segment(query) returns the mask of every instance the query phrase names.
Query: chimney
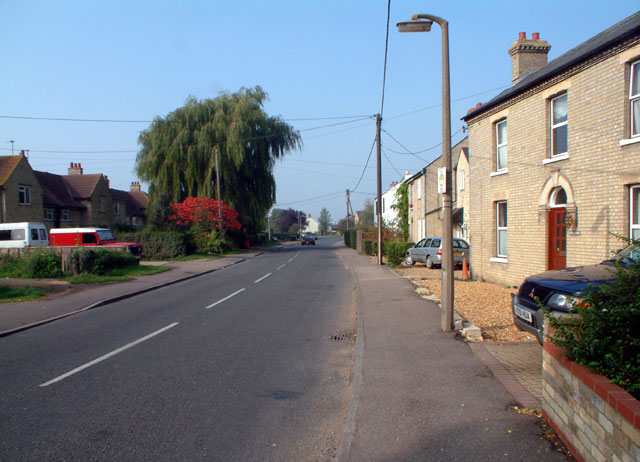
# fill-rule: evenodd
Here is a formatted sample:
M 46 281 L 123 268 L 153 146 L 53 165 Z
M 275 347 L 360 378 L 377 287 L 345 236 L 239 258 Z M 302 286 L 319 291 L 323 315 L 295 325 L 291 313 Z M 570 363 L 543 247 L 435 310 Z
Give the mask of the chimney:
M 547 56 L 551 46 L 545 41 L 540 39 L 539 33 L 533 33 L 530 40 L 526 38 L 526 32 L 520 32 L 518 40 L 513 43 L 508 51 L 512 58 L 512 83 L 515 83 L 525 75 L 538 69 L 547 64 Z
M 137 192 L 141 191 L 141 187 L 139 182 L 135 181 L 131 183 L 130 190 L 132 192 Z
M 104 178 L 107 184 L 107 187 L 110 188 L 110 181 L 108 177 L 109 176 L 103 175 Z
M 69 168 L 68 171 L 68 175 L 83 175 L 83 169 L 80 163 L 71 163 Z

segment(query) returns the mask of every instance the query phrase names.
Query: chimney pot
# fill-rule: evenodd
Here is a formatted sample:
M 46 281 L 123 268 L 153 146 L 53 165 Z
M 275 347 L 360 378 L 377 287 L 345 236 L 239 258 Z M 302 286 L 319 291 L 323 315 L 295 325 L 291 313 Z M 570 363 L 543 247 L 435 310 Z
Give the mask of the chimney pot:
M 540 40 L 540 34 L 536 32 L 532 34 L 532 40 Z
M 526 39 L 526 32 L 520 32 L 519 35 L 519 39 L 524 39 L 522 40 Z

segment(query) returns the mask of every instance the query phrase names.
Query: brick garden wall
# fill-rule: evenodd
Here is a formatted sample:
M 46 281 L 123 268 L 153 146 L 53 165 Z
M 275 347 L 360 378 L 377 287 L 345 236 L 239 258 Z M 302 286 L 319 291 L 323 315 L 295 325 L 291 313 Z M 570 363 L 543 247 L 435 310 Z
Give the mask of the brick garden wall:
M 640 402 L 619 387 L 610 383 L 609 379 L 571 361 L 565 357 L 561 348 L 545 342 L 543 354 L 543 413 L 546 419 L 569 448 L 579 461 L 612 461 L 633 462 L 640 461 Z

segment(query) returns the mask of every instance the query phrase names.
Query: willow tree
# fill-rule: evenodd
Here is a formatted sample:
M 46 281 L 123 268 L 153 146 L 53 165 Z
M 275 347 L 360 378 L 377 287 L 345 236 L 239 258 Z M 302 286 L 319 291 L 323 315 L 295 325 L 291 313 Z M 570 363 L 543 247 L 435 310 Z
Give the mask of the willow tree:
M 148 129 L 141 132 L 138 142 L 142 147 L 136 158 L 136 171 L 140 178 L 149 183 L 149 208 L 164 200 L 177 204 L 188 197 L 204 197 L 217 198 L 216 168 L 219 168 L 221 199 L 239 213 L 239 219 L 247 233 L 252 234 L 264 228 L 267 212 L 275 201 L 276 185 L 273 173 L 275 161 L 301 145 L 299 133 L 279 117 L 269 116 L 263 109 L 268 97 L 261 87 L 257 86 L 249 89 L 243 88 L 235 93 L 221 93 L 217 98 L 200 100 L 190 97 L 184 106 L 163 117 L 157 117 Z M 216 149 L 218 153 L 220 166 L 216 165 Z

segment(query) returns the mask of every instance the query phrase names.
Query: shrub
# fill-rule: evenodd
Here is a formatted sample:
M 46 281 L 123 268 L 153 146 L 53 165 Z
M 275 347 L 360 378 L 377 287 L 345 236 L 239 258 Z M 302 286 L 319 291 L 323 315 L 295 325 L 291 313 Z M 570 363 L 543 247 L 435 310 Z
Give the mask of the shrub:
M 178 257 L 186 254 L 186 248 L 185 235 L 179 232 L 159 231 L 143 230 L 145 231 L 134 233 L 114 233 L 119 241 L 126 242 L 137 242 L 141 244 L 143 248 L 142 258 L 152 260 L 164 260 Z
M 125 251 L 100 249 L 84 249 L 75 250 L 71 255 L 71 269 L 74 274 L 80 274 L 85 273 L 103 275 L 112 270 L 137 265 L 138 261 L 136 257 Z
M 33 252 L 27 252 L 20 257 L 15 256 L 3 255 L 0 258 L 0 277 L 17 278 L 55 278 L 62 275 L 61 266 L 61 257 L 54 253 L 49 251 L 37 251 Z
M 344 232 L 344 239 L 345 245 L 354 249 L 355 249 L 357 245 L 357 241 L 356 230 L 350 229 L 350 230 Z
M 53 252 L 45 251 L 39 251 L 28 256 L 25 261 L 26 265 L 26 277 L 33 278 L 56 278 L 62 276 L 61 263 L 61 257 Z
M 374 241 L 369 240 L 365 240 L 363 243 L 363 249 L 366 255 L 374 255 L 373 242 Z
M 623 388 L 636 398 L 640 398 L 640 262 L 636 260 L 625 266 L 617 265 L 614 281 L 589 290 L 579 303 L 574 304 L 575 316 L 564 318 L 551 317 L 545 306 L 546 319 L 554 332 L 547 339 L 566 350 L 568 358 L 593 370 L 609 378 L 611 382 Z
M 404 258 L 407 249 L 413 246 L 413 243 L 397 241 L 393 241 L 389 242 L 384 242 L 383 253 L 387 260 L 389 262 L 395 265 L 401 264 Z

